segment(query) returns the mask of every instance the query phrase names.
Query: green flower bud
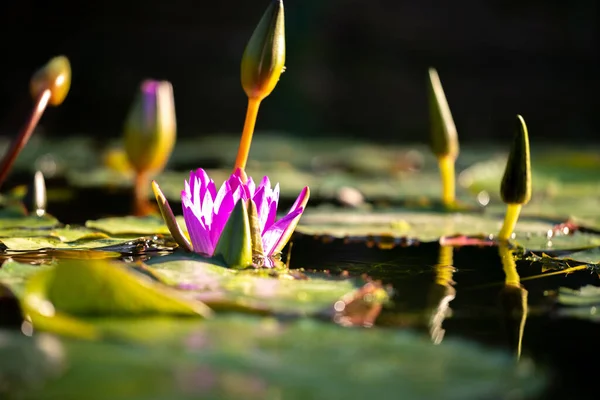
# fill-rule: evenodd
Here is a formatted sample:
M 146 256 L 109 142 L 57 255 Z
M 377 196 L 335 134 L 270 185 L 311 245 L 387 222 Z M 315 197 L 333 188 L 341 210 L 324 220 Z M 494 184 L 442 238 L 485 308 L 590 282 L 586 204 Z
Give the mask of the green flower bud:
M 44 66 L 34 73 L 30 82 L 30 90 L 31 94 L 35 99 L 42 94 L 45 90 L 49 89 L 51 93 L 48 103 L 54 106 L 60 105 L 66 97 L 69 91 L 71 83 L 71 67 L 68 59 L 64 56 L 59 56 L 53 58 Z
M 244 201 L 240 199 L 236 204 L 226 223 L 216 246 L 214 254 L 222 257 L 227 265 L 232 268 L 238 268 L 242 269 L 252 265 L 253 258 L 252 243 L 252 235 L 247 206 Z
M 454 159 L 458 156 L 459 150 L 459 145 L 456 128 L 447 101 L 438 73 L 434 68 L 429 68 L 429 96 L 430 138 L 430 144 L 433 152 L 438 158 L 445 157 L 450 157 Z
M 284 8 L 282 0 L 272 0 L 250 39 L 244 52 L 241 65 L 241 80 L 243 88 L 249 98 L 253 98 L 261 100 L 268 96 L 275 87 L 284 68 L 285 60 L 285 39 L 284 16 Z
M 530 155 L 528 133 L 524 119 L 519 115 L 517 115 L 518 123 L 517 132 L 509 155 L 504 174 L 502 179 L 500 191 L 502 199 L 506 204 L 517 204 L 524 205 L 530 200 L 531 194 L 531 184 Z
M 134 102 L 125 125 L 125 148 L 129 161 L 135 170 L 139 173 L 150 171 L 159 171 L 164 167 L 172 151 L 176 137 L 176 120 L 172 84 L 166 81 L 145 80 L 141 85 L 139 94 Z

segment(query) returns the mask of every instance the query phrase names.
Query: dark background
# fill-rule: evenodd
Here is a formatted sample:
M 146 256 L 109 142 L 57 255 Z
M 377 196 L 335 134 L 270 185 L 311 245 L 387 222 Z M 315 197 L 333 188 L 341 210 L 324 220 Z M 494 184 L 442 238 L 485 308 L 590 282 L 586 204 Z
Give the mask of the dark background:
M 462 141 L 497 140 L 512 135 L 515 113 L 525 116 L 533 140 L 591 141 L 597 137 L 598 105 L 598 1 L 486 0 L 455 1 L 413 0 L 286 0 L 287 68 L 273 94 L 262 103 L 257 130 L 280 130 L 302 135 L 347 135 L 392 141 L 421 141 L 427 130 L 426 82 L 428 65 L 438 68 Z M 41 122 L 47 133 L 61 135 L 84 133 L 115 137 L 120 134 L 122 123 L 140 80 L 148 77 L 173 81 L 180 136 L 241 131 L 247 101 L 240 85 L 240 59 L 246 43 L 267 5 L 269 0 L 142 0 L 67 1 L 1 0 L 0 5 L 0 133 L 13 134 L 23 122 L 31 106 L 27 85 L 32 72 L 54 55 L 65 54 L 71 60 L 73 71 L 72 88 L 63 106 L 48 111 Z

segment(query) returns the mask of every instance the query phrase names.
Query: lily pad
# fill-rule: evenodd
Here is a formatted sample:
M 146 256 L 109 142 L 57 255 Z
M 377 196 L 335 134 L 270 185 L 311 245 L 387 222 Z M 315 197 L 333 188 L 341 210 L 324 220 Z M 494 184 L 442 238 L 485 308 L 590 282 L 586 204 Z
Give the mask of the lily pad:
M 70 242 L 85 239 L 96 239 L 109 238 L 106 234 L 89 229 L 78 227 L 60 227 L 62 228 L 38 229 L 12 228 L 0 228 L 0 241 L 5 238 L 24 237 L 50 237 L 55 238 L 63 242 Z
M 600 266 L 600 248 L 595 248 L 593 249 L 589 249 L 572 253 L 563 256 L 557 257 L 567 261 L 571 260 L 575 261 L 579 263 L 584 263 L 589 265 Z
M 198 256 L 183 256 L 174 254 L 151 259 L 147 263 L 153 272 L 167 283 L 187 291 L 191 297 L 200 299 L 214 308 L 225 309 L 247 308 L 258 311 L 304 315 L 330 311 L 335 303 L 344 296 L 358 289 L 361 285 L 361 279 L 338 279 L 324 275 L 303 276 L 299 279 L 295 276 L 287 273 L 252 269 L 238 270 L 229 269 Z
M 18 262 L 11 259 L 9 259 L 2 264 L 0 270 L 0 282 L 10 288 L 18 297 L 22 298 L 24 292 L 25 284 L 29 278 L 40 271 L 47 270 L 53 267 L 49 264 L 36 265 Z
M 60 224 L 57 219 L 50 215 L 46 214 L 42 217 L 32 216 L 18 216 L 14 217 L 2 216 L 0 213 L 0 226 L 2 230 L 22 228 L 38 229 L 45 228 L 51 228 L 55 227 Z
M 55 266 L 41 271 L 29 277 L 22 293 L 22 300 L 25 310 L 31 314 L 34 326 L 41 319 L 52 319 L 55 311 L 66 315 L 133 316 L 165 314 L 195 316 L 211 316 L 211 310 L 200 302 L 187 300 L 171 289 L 128 267 L 125 263 L 113 261 L 99 260 L 82 261 L 78 260 L 60 260 Z M 27 273 L 31 272 L 21 267 L 21 272 Z
M 58 250 L 81 249 L 99 249 L 108 248 L 121 245 L 136 239 L 135 237 L 107 237 L 105 234 L 99 237 L 95 234 L 72 241 L 62 241 L 61 238 L 53 236 L 25 237 L 18 237 L 0 238 L 0 243 L 4 244 L 8 250 L 17 251 L 30 251 L 47 249 Z
M 460 235 L 493 238 L 501 228 L 503 216 L 486 214 L 421 212 L 409 210 L 400 210 L 393 212 L 376 212 L 344 211 L 324 208 L 320 210 L 306 210 L 295 233 L 310 236 L 338 238 L 354 241 L 379 241 L 384 244 L 393 246 L 405 240 L 412 240 L 420 242 L 437 242 L 443 237 Z M 570 234 L 554 233 L 555 223 L 534 218 L 523 218 L 519 219 L 515 233 L 515 240 L 527 249 L 537 250 L 581 249 L 600 245 L 600 236 L 581 233 Z
M 151 216 L 142 217 L 130 216 L 105 218 L 96 220 L 91 220 L 86 222 L 86 227 L 96 229 L 107 233 L 111 235 L 166 235 L 170 234 L 168 229 L 163 220 L 160 216 L 153 215 Z M 185 221 L 181 215 L 177 220 L 181 227 L 185 229 Z
M 5 331 L 0 332 L 0 357 L 33 362 L 17 369 L 10 363 L 0 364 L 0 376 L 9 377 L 9 390 L 24 400 L 40 400 L 78 398 L 84 392 L 87 399 L 139 400 L 152 398 L 156 400 L 209 398 L 230 399 L 236 398 L 255 399 L 270 398 L 273 394 L 284 399 L 335 398 L 357 399 L 371 397 L 375 387 L 378 392 L 411 399 L 452 399 L 505 397 L 510 393 L 518 393 L 525 397 L 537 394 L 543 386 L 545 379 L 542 373 L 526 361 L 515 366 L 514 359 L 506 354 L 448 338 L 440 347 L 433 345 L 413 334 L 384 330 L 354 330 L 309 320 L 286 323 L 275 320 L 232 316 L 198 323 L 190 320 L 154 320 L 121 322 L 121 326 L 130 331 L 162 333 L 148 344 L 77 341 L 40 334 L 30 338 Z M 27 358 L 17 355 L 30 354 Z

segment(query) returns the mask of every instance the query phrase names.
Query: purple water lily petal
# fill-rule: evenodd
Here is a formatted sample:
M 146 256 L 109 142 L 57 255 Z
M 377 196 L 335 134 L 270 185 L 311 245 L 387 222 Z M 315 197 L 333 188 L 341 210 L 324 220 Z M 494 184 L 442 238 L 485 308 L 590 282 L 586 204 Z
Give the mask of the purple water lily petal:
M 261 234 L 264 232 L 266 222 L 268 217 L 269 211 L 269 206 L 265 187 L 259 185 L 259 189 L 255 193 L 253 197 L 253 201 L 255 202 L 257 210 L 258 216 L 259 226 Z
M 280 191 L 279 184 L 276 184 L 275 188 L 267 196 L 267 200 L 269 205 L 269 209 L 265 224 L 265 230 L 267 229 L 275 222 L 277 210 Z
M 193 247 L 193 251 L 197 253 L 202 253 L 212 255 L 214 251 L 214 246 L 210 239 L 208 229 L 204 226 L 200 220 L 195 214 L 192 208 L 187 205 L 183 205 L 183 212 L 184 218 L 190 239 Z
M 286 231 L 288 227 L 294 220 L 302 214 L 303 210 L 302 208 L 299 208 L 294 211 L 279 220 L 269 227 L 262 237 L 263 249 L 266 255 L 269 256 L 273 255 L 281 240 L 283 235 Z

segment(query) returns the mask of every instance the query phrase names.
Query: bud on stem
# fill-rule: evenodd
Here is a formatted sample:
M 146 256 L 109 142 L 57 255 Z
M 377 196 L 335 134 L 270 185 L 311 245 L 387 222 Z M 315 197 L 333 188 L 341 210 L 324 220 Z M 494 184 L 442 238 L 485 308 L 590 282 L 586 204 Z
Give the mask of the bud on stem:
M 429 104 L 430 126 L 430 145 L 433 152 L 436 156 L 438 160 L 442 184 L 442 201 L 445 206 L 453 206 L 455 202 L 455 161 L 459 152 L 459 146 L 456 128 L 447 101 L 438 73 L 434 68 L 429 68 Z
M 531 184 L 530 157 L 528 133 L 526 125 L 522 116 L 518 115 L 518 127 L 507 162 L 506 168 L 501 182 L 500 193 L 503 200 L 507 205 L 507 209 L 503 225 L 498 235 L 499 241 L 506 241 L 511 237 L 519 217 L 520 213 L 521 207 L 529 202 L 531 195 Z
M 59 105 L 63 102 L 69 91 L 71 82 L 71 69 L 70 64 L 67 58 L 63 56 L 59 56 L 52 59 L 43 67 L 34 73 L 30 82 L 30 87 L 31 93 L 36 102 L 33 110 L 25 125 L 12 143 L 8 151 L 4 156 L 0 164 L 0 187 L 2 186 L 20 151 L 24 148 L 32 134 L 48 104 L 55 106 Z
M 285 35 L 284 8 L 282 0 L 272 0 L 252 35 L 243 54 L 241 65 L 241 84 L 248 97 L 248 107 L 240 144 L 234 167 L 234 171 L 239 168 L 245 170 L 259 108 L 261 101 L 273 91 L 284 69 L 285 61 Z

